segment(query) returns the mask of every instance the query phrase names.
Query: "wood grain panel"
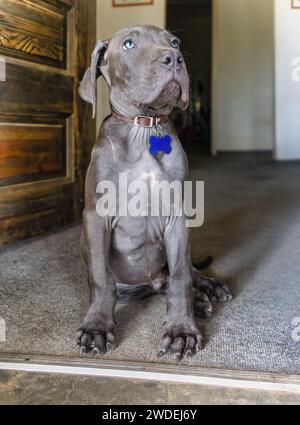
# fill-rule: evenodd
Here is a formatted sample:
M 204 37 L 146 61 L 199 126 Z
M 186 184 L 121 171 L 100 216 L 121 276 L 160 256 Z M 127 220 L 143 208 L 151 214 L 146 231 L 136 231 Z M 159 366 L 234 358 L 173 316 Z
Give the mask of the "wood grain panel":
M 20 194 L 15 194 L 11 197 L 0 197 L 0 245 L 16 240 L 27 238 L 40 234 L 51 228 L 62 226 L 69 222 L 73 221 L 74 217 L 73 210 L 73 190 L 72 185 L 66 185 L 59 188 L 55 187 L 50 187 L 46 190 L 39 190 L 38 188 L 32 193 L 31 191 Z
M 23 115 L 38 115 L 42 113 L 48 114 L 51 113 L 62 113 L 66 115 L 71 115 L 73 111 L 73 90 L 74 78 L 52 72 L 44 71 L 19 65 L 7 63 L 6 71 L 7 81 L 1 84 L 0 97 L 0 113 Z
M 64 125 L 39 125 L 9 124 L 5 123 L 0 125 L 0 186 L 8 185 L 36 180 L 40 180 L 52 177 L 66 176 L 66 145 L 65 141 L 66 133 Z
M 0 166 L 2 181 L 0 185 L 0 245 L 27 238 L 80 219 L 83 206 L 83 194 L 85 174 L 90 157 L 91 148 L 95 140 L 95 122 L 91 119 L 90 106 L 79 98 L 77 94 L 79 82 L 90 63 L 90 56 L 95 44 L 96 24 L 96 0 L 0 0 L 1 21 L 0 26 L 0 53 L 6 56 L 7 81 L 0 84 L 0 139 L 1 155 L 6 155 Z M 11 32 L 4 40 L 4 33 Z M 49 173 L 53 176 L 45 178 Z M 10 132 L 10 125 L 14 130 Z
M 66 58 L 67 16 L 67 12 L 66 7 L 60 8 L 51 6 L 45 2 L 38 2 L 17 0 L 0 0 L 0 52 L 12 56 L 44 63 L 61 67 L 66 67 Z

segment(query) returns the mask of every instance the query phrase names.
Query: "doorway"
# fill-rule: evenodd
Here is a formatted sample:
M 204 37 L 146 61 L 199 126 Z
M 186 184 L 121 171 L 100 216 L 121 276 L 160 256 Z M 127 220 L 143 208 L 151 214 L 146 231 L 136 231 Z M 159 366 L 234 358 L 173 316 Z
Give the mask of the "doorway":
M 211 120 L 212 113 L 211 96 L 212 62 L 212 0 L 167 0 L 167 28 L 182 40 L 182 51 L 184 54 L 191 81 L 191 101 L 188 111 L 176 111 L 174 118 L 178 133 L 187 152 L 195 152 L 210 153 L 212 149 L 212 139 L 211 135 L 212 131 Z

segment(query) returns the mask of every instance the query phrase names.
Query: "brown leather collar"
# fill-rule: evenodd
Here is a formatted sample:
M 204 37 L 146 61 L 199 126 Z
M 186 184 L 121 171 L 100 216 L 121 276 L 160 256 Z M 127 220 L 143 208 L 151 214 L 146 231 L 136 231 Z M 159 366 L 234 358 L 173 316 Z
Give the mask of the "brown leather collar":
M 169 117 L 166 115 L 155 116 L 151 117 L 147 116 L 139 115 L 133 118 L 122 115 L 115 112 L 114 113 L 113 111 L 112 116 L 117 119 L 125 122 L 134 124 L 134 125 L 146 128 L 150 128 L 155 127 L 161 123 L 164 123 L 168 121 Z

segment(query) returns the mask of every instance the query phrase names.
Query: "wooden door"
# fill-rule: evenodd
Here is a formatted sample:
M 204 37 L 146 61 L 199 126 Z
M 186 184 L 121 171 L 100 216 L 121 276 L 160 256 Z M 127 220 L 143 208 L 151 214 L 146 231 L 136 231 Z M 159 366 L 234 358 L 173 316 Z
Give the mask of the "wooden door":
M 95 138 L 95 124 L 90 118 L 91 112 L 88 105 L 79 99 L 77 92 L 79 82 L 90 61 L 90 55 L 95 43 L 95 0 L 0 0 L 0 59 L 3 79 L 3 68 L 5 67 L 5 81 L 0 81 L 0 245 L 42 233 L 49 229 L 80 219 L 83 202 L 83 183 L 91 148 Z

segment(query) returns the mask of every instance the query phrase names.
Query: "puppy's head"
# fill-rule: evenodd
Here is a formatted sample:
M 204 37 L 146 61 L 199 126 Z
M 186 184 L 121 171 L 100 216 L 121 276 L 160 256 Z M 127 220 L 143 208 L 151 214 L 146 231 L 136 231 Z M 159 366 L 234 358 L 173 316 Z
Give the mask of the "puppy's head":
M 86 72 L 80 87 L 79 92 L 82 98 L 93 105 L 93 115 L 95 117 L 97 96 L 96 81 L 99 76 L 103 75 L 110 89 L 110 100 L 112 107 L 116 112 L 126 115 L 148 114 L 152 115 L 169 114 L 174 107 L 187 108 L 189 101 L 189 80 L 184 60 L 180 50 L 180 41 L 167 31 L 148 25 L 141 25 L 119 31 L 110 40 L 100 41 L 96 44 L 92 57 L 91 66 Z

